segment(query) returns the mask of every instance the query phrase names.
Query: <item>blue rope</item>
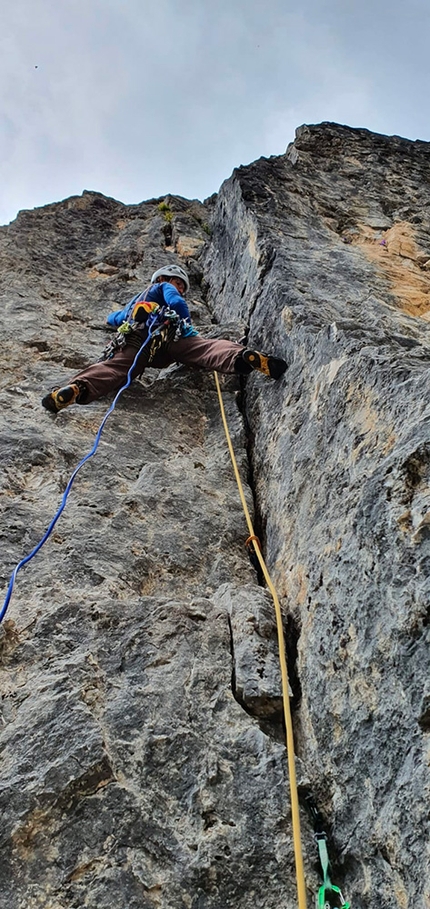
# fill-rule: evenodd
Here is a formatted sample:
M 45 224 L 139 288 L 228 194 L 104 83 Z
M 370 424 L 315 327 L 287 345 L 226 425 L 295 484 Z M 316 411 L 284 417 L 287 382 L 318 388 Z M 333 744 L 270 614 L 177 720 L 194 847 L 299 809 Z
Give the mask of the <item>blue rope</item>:
M 130 386 L 132 379 L 132 372 L 143 349 L 147 344 L 152 336 L 152 329 L 155 323 L 159 320 L 161 313 L 159 312 L 150 316 L 146 324 L 148 330 L 148 334 L 137 353 L 127 375 L 127 380 L 123 387 L 120 388 L 102 421 L 96 435 L 94 444 L 90 452 L 85 455 L 73 472 L 67 485 L 63 495 L 61 504 L 57 512 L 51 521 L 43 537 L 30 553 L 17 564 L 11 576 L 8 589 L 0 615 L 0 623 L 2 622 L 8 608 L 12 594 L 15 581 L 18 571 L 36 555 L 49 537 L 54 527 L 62 513 L 66 505 L 67 499 L 75 478 L 82 466 L 96 453 L 102 432 L 108 418 L 113 411 L 120 396 Z

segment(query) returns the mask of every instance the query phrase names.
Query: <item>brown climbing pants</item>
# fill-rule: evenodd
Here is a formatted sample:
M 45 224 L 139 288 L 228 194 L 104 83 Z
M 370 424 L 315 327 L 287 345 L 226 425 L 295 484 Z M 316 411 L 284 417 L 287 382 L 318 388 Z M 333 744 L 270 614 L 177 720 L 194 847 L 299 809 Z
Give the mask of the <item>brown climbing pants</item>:
M 198 368 L 227 374 L 235 372 L 234 365 L 237 358 L 245 348 L 235 342 L 219 339 L 205 339 L 197 336 L 177 340 L 164 345 L 155 355 L 150 365 L 156 368 L 164 368 L 175 362 Z M 128 344 L 124 348 L 117 350 L 112 358 L 90 366 L 74 377 L 73 382 L 79 380 L 85 383 L 89 392 L 82 403 L 88 404 L 99 398 L 116 391 L 124 385 L 129 371 L 137 352 L 136 347 Z M 132 374 L 132 379 L 142 374 L 143 369 L 138 360 Z M 140 359 L 145 363 L 145 348 Z

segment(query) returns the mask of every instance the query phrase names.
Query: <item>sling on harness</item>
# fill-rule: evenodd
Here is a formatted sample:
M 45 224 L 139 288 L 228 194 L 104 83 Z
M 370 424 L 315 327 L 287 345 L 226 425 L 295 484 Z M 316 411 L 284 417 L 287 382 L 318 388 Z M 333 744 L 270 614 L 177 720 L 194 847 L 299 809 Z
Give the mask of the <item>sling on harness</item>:
M 127 346 L 132 346 L 138 350 L 142 347 L 142 343 L 147 336 L 149 318 L 156 318 L 156 325 L 151 334 L 151 342 L 145 349 L 145 356 L 139 359 L 139 367 L 142 373 L 152 362 L 156 353 L 163 344 L 169 343 L 182 334 L 182 320 L 176 311 L 167 306 L 161 307 L 156 303 L 141 301 L 135 304 L 128 317 L 119 327 L 114 337 L 106 346 L 98 362 L 106 361 L 112 358 L 117 351 Z

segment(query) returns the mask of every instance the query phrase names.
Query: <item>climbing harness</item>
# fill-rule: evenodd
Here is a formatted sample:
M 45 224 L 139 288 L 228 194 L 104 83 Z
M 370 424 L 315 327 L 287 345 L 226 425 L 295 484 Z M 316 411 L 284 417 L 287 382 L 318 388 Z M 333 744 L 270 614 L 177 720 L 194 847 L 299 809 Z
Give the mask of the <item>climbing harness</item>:
M 306 909 L 306 893 L 301 842 L 299 807 L 295 763 L 294 738 L 289 696 L 289 686 L 281 608 L 278 597 L 263 557 L 258 539 L 255 534 L 251 518 L 249 513 L 229 431 L 218 376 L 216 372 L 214 374 L 223 424 L 235 476 L 244 513 L 249 532 L 249 540 L 252 544 L 261 569 L 273 600 L 275 611 L 278 636 L 279 657 L 282 683 L 283 703 L 286 732 L 286 741 L 290 788 L 291 809 L 299 909 Z
M 113 411 L 120 396 L 131 384 L 133 371 L 144 349 L 148 346 L 148 356 L 143 368 L 149 363 L 163 342 L 176 332 L 176 320 L 179 318 L 175 312 L 167 307 L 157 307 L 157 310 L 149 314 L 146 323 L 146 334 L 142 342 L 142 335 L 140 335 L 140 345 L 132 364 L 128 372 L 126 382 L 119 390 L 104 417 L 97 432 L 93 447 L 78 464 L 71 476 L 63 495 L 61 505 L 51 521 L 43 537 L 30 553 L 19 562 L 12 573 L 4 602 L 0 612 L 0 623 L 2 622 L 9 605 L 18 571 L 36 555 L 49 537 L 66 505 L 67 499 L 76 476 L 84 464 L 96 453 L 102 432 L 109 416 Z
M 350 903 L 345 901 L 341 892 L 340 888 L 332 883 L 329 874 L 329 869 L 330 865 L 329 861 L 327 845 L 327 835 L 323 828 L 324 824 L 323 819 L 311 795 L 308 795 L 304 800 L 314 827 L 314 834 L 318 849 L 318 853 L 323 877 L 323 883 L 318 892 L 316 900 L 316 909 L 350 909 Z
M 102 362 L 111 359 L 117 351 L 128 345 L 140 350 L 142 349 L 142 330 L 146 329 L 151 318 L 157 317 L 157 326 L 152 332 L 152 338 L 145 360 L 144 367 L 149 365 L 161 345 L 175 339 L 181 333 L 183 321 L 175 311 L 169 307 L 160 307 L 159 304 L 148 301 L 137 301 L 128 318 L 121 324 L 112 340 L 106 345 L 98 362 Z

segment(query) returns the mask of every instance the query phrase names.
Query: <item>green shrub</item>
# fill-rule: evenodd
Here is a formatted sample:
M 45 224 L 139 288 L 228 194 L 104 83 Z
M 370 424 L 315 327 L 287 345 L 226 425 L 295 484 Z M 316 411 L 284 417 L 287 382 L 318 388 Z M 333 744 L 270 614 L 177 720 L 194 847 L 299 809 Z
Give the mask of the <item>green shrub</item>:
M 164 214 L 164 218 L 166 222 L 171 222 L 173 217 L 173 213 L 170 208 L 170 206 L 164 201 L 158 204 L 158 210 Z

